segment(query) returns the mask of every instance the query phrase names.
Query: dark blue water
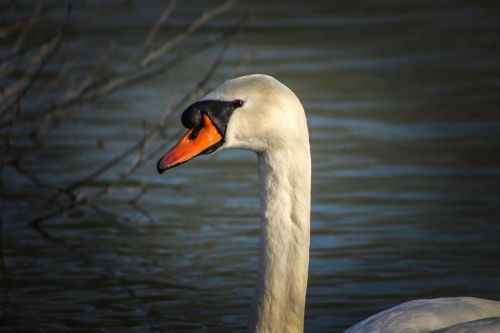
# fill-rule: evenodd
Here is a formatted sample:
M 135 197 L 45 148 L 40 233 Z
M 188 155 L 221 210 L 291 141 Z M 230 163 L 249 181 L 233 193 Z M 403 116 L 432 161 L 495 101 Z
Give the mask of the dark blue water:
M 500 21 L 496 2 L 430 1 L 337 3 L 295 2 L 262 4 L 243 31 L 231 42 L 211 86 L 231 76 L 260 72 L 275 76 L 295 91 L 307 111 L 313 157 L 312 241 L 305 327 L 307 332 L 337 332 L 384 308 L 415 298 L 466 295 L 500 300 Z M 59 205 L 45 201 L 54 191 L 35 184 L 9 164 L 18 151 L 32 150 L 33 144 L 25 136 L 25 122 L 14 126 L 15 137 L 2 172 L 2 331 L 51 331 L 86 330 L 108 332 L 231 332 L 244 330 L 256 273 L 259 218 L 256 159 L 251 153 L 226 151 L 214 156 L 202 157 L 159 177 L 152 159 L 108 194 L 92 200 L 94 207 L 80 206 L 43 223 L 45 228 L 65 244 L 50 242 L 23 222 Z M 69 109 L 58 126 L 45 126 L 43 143 L 23 158 L 23 165 L 45 182 L 62 186 L 84 175 L 133 144 L 148 126 L 157 124 L 165 107 L 174 103 L 204 74 L 222 49 L 220 45 L 189 58 L 171 72 L 120 91 L 102 100 Z M 76 61 L 72 72 L 76 81 L 84 75 L 77 70 L 116 43 L 114 56 L 101 70 L 124 66 L 127 57 L 139 48 L 151 25 L 164 9 L 163 5 L 140 2 L 105 18 L 84 19 L 82 7 L 76 9 L 73 24 L 82 30 L 64 50 Z M 179 2 L 166 26 L 157 37 L 160 43 L 181 30 L 214 2 Z M 182 44 L 187 48 L 230 27 L 252 4 L 242 2 Z M 77 192 L 88 195 L 108 186 L 123 169 L 114 168 Z M 174 141 L 180 130 L 179 109 L 173 113 L 165 140 Z M 59 25 L 65 12 L 62 8 L 41 25 L 40 31 Z M 43 80 L 54 76 L 64 59 L 57 58 L 44 72 Z M 24 101 L 27 112 L 36 112 L 35 97 L 38 87 Z M 128 202 L 143 189 L 145 193 L 134 206 Z M 12 44 L 4 43 L 3 52 Z

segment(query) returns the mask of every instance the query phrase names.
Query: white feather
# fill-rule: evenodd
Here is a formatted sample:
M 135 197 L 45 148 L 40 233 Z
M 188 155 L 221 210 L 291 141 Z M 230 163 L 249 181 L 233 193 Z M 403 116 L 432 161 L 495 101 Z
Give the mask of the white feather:
M 310 234 L 310 219 L 311 163 L 308 130 L 304 110 L 296 95 L 287 87 L 270 76 L 256 74 L 229 80 L 204 98 L 228 101 L 239 99 L 244 101 L 244 105 L 234 111 L 227 126 L 224 145 L 219 149 L 232 148 L 251 150 L 258 154 L 261 204 L 261 238 L 258 277 L 248 323 L 248 333 L 288 333 L 303 332 L 305 299 L 307 286 Z M 477 332 L 500 332 L 500 302 L 483 300 L 475 298 L 460 297 L 410 301 L 375 315 L 348 329 L 345 333 L 420 333 L 443 329 L 440 333 Z
M 455 297 L 451 298 L 423 299 L 410 301 L 381 312 L 357 324 L 344 333 L 397 333 L 402 332 L 415 333 L 430 332 L 459 324 L 500 315 L 500 303 L 498 302 L 469 297 Z

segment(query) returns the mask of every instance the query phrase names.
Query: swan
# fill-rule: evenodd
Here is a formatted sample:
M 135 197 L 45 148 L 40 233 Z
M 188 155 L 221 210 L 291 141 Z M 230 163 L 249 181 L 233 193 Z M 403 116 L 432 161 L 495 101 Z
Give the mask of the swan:
M 310 235 L 311 161 L 307 121 L 301 102 L 289 88 L 271 76 L 260 74 L 255 74 L 228 80 L 206 96 L 190 106 L 182 113 L 181 122 L 188 130 L 174 146 L 158 161 L 157 168 L 159 173 L 184 163 L 201 154 L 211 154 L 227 148 L 246 149 L 257 153 L 260 187 L 261 215 L 261 225 L 257 280 L 247 323 L 247 333 L 287 333 L 304 332 L 304 312 L 308 275 Z M 410 301 L 379 313 L 349 328 L 345 333 L 378 332 L 429 332 L 434 331 L 442 333 L 475 332 L 500 332 L 500 302 L 468 297 L 459 297 Z

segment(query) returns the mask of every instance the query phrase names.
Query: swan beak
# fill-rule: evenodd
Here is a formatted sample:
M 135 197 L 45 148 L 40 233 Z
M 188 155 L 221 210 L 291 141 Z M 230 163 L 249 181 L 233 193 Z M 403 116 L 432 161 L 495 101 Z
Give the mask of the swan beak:
M 158 162 L 157 169 L 160 174 L 169 169 L 186 162 L 195 157 L 207 151 L 215 145 L 221 142 L 223 138 L 219 131 L 207 115 L 203 113 L 201 126 L 189 129 L 174 147 L 167 152 Z

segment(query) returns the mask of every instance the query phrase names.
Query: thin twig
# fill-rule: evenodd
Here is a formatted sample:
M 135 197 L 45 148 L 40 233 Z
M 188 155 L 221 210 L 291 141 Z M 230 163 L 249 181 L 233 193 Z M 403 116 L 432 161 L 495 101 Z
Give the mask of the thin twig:
M 159 152 L 159 148 L 156 149 L 145 158 L 142 157 L 142 151 L 148 143 L 150 141 L 164 130 L 167 124 L 166 120 L 166 116 L 172 112 L 172 110 L 176 109 L 184 105 L 196 95 L 200 93 L 203 88 L 207 85 L 219 67 L 226 52 L 229 44 L 225 44 L 221 52 L 207 72 L 197 84 L 187 93 L 184 96 L 173 108 L 167 108 L 162 117 L 160 123 L 145 134 L 149 140 L 140 141 L 141 146 L 140 158 L 135 160 L 117 179 L 114 183 L 118 183 L 128 177 L 147 161 L 148 161 L 155 157 Z M 113 184 L 111 184 L 100 192 L 107 193 L 108 193 Z M 100 196 L 99 191 L 96 196 Z
M 52 211 L 39 216 L 27 222 L 27 226 L 28 225 L 33 228 L 46 239 L 52 242 L 60 244 L 65 242 L 62 240 L 53 236 L 47 231 L 43 228 L 42 223 L 43 222 L 58 216 L 77 207 L 80 204 L 77 202 L 73 202 L 63 206 L 61 206 L 56 209 Z M 82 203 L 84 202 L 79 202 Z
M 42 39 L 32 43 L 28 45 L 23 46 L 19 48 L 15 51 L 11 51 L 11 52 L 7 54 L 2 56 L 0 59 L 0 64 L 4 64 L 3 63 L 18 57 L 22 56 L 33 49 L 38 48 L 50 41 L 53 37 L 54 36 L 49 36 Z M 5 75 L 4 73 L 1 74 Z
M 20 48 L 32 26 L 38 21 L 42 14 L 44 5 L 43 3 L 44 2 L 39 0 L 36 5 L 35 7 L 32 15 L 22 27 L 21 31 L 18 35 L 15 43 L 11 51 L 11 52 L 15 52 Z
M 3 99 L 6 100 L 13 95 L 17 94 L 29 85 L 29 83 L 33 81 L 37 72 L 45 61 L 46 61 L 48 56 L 52 51 L 57 44 L 58 40 L 60 39 L 60 35 L 58 34 L 39 48 L 37 54 L 33 56 L 26 71 L 26 75 L 22 78 L 16 81 L 15 81 L 3 90 Z M 1 112 L 4 113 L 10 109 L 7 108 Z
M 11 162 L 11 164 L 18 173 L 24 176 L 28 179 L 35 185 L 39 187 L 43 187 L 60 193 L 68 195 L 70 199 L 74 200 L 77 198 L 70 192 L 68 192 L 63 188 L 56 186 L 51 183 L 46 182 L 40 179 L 39 177 L 25 169 L 24 168 L 21 163 L 22 155 L 18 154 Z
M 219 55 L 214 61 L 204 76 L 172 107 L 167 107 L 158 124 L 147 130 L 137 142 L 97 168 L 82 178 L 74 181 L 61 189 L 55 187 L 57 194 L 52 198 L 54 202 L 64 194 L 70 201 L 58 206 L 53 210 L 40 215 L 27 222 L 45 238 L 51 241 L 60 242 L 43 228 L 43 222 L 54 218 L 72 210 L 82 205 L 87 205 L 91 208 L 95 205 L 94 201 L 106 194 L 125 179 L 129 177 L 148 161 L 158 156 L 159 152 L 165 149 L 167 142 L 163 142 L 145 154 L 147 150 L 157 138 L 161 136 L 167 127 L 169 115 L 175 110 L 184 105 L 198 95 L 205 91 L 210 82 L 220 65 L 228 47 L 228 40 L 238 32 L 247 20 L 250 15 L 245 15 L 237 24 L 220 35 L 181 53 L 173 59 L 159 61 L 160 57 L 153 60 L 144 68 L 133 67 L 117 74 L 98 79 L 86 84 L 80 91 L 78 95 L 62 101 L 62 105 L 53 105 L 42 114 L 42 120 L 57 110 L 79 103 L 93 100 L 104 96 L 118 89 L 141 81 L 167 71 L 182 61 L 188 59 L 194 54 L 200 54 L 196 50 L 201 51 L 221 42 L 226 42 Z M 81 191 L 82 187 L 87 186 L 107 171 L 124 161 L 128 157 L 137 152 L 136 158 L 107 186 L 90 195 Z M 234 4 L 235 0 L 231 0 L 209 12 L 211 14 L 207 16 L 198 23 L 190 26 L 192 33 L 205 24 L 209 20 L 226 10 Z M 129 204 L 135 205 L 143 192 L 131 199 Z M 39 181 L 38 177 L 32 178 L 33 182 Z M 77 189 L 81 190 L 75 195 Z
M 75 181 L 66 187 L 68 191 L 73 191 L 77 188 L 83 185 L 88 183 L 110 169 L 111 168 L 122 161 L 131 154 L 139 149 L 145 145 L 148 141 L 152 139 L 158 134 L 162 132 L 165 126 L 165 121 L 161 121 L 160 123 L 144 134 L 142 138 L 133 145 L 114 158 L 110 160 L 96 169 L 85 177 L 81 179 Z M 179 106 L 183 105 L 193 95 L 191 94 L 185 96 L 181 101 Z M 216 62 L 216 66 L 212 66 L 211 68 L 217 68 L 220 64 L 220 56 Z M 203 81 L 199 83 L 198 82 L 197 87 L 200 87 L 206 84 L 206 81 Z M 214 73 L 210 70 L 209 73 L 210 74 L 205 77 L 209 77 Z M 227 47 L 227 43 L 224 48 L 224 52 L 222 54 L 226 51 Z M 165 115 L 160 118 L 165 120 Z M 229 34 L 223 37 L 228 38 Z M 236 31 L 232 32 L 235 33 Z
M 167 42 L 160 47 L 156 49 L 151 51 L 140 63 L 141 67 L 145 67 L 162 56 L 189 36 L 196 32 L 196 31 L 214 18 L 223 13 L 233 6 L 236 2 L 236 0 L 229 0 L 209 11 L 204 12 L 198 19 L 191 23 L 191 24 L 185 31 L 181 33 L 171 40 Z
M 82 79 L 80 84 L 74 89 L 68 89 L 63 99 L 70 99 L 80 95 L 88 87 L 93 84 L 95 75 L 109 59 L 115 48 L 117 44 L 112 43 L 110 47 L 101 54 L 87 73 L 87 75 Z
M 21 99 L 29 90 L 43 70 L 45 66 L 55 54 L 61 45 L 66 32 L 69 21 L 70 14 L 73 8 L 74 2 L 70 2 L 67 7 L 65 20 L 62 27 L 56 37 L 54 45 L 50 47 L 46 54 L 45 53 L 43 57 L 36 69 L 35 69 L 28 82 L 18 93 L 16 98 L 3 109 L 0 113 L 2 115 L 6 114 L 15 104 L 17 99 Z
M 4 151 L 2 155 L 2 160 L 10 153 L 10 149 L 12 144 L 12 132 L 14 124 L 16 117 L 20 114 L 21 110 L 20 106 L 20 102 L 19 97 L 16 101 L 16 108 L 15 117 L 9 123 L 9 127 L 8 127 L 6 132 L 5 133 L 5 142 Z
M 155 220 L 151 214 L 149 212 L 136 202 L 134 202 L 130 203 L 131 208 L 132 207 L 147 219 L 149 223 L 154 223 L 155 221 Z
M 104 209 L 95 203 L 90 202 L 86 202 L 86 203 L 88 206 L 89 207 L 96 212 L 106 218 L 110 218 L 114 220 L 117 219 L 117 215 L 114 213 L 108 210 Z
M 132 68 L 114 75 L 101 79 L 96 80 L 85 89 L 82 90 L 80 94 L 71 98 L 59 100 L 40 112 L 30 118 L 34 124 L 41 124 L 45 118 L 53 114 L 78 103 L 83 103 L 93 101 L 106 96 L 117 90 L 143 81 L 150 78 L 163 74 L 180 63 L 187 60 L 214 45 L 227 40 L 239 32 L 248 19 L 250 15 L 244 15 L 236 25 L 221 35 L 209 39 L 203 43 L 197 45 L 178 54 L 175 58 L 166 61 L 155 66 L 150 67 L 138 72 L 137 68 Z M 0 126 L 5 125 L 7 121 L 0 122 Z M 31 133 L 37 129 L 30 130 Z
M 162 25 L 163 25 L 170 16 L 174 9 L 176 5 L 176 0 L 171 0 L 165 9 L 162 14 L 155 23 L 149 32 L 143 44 L 143 49 L 148 49 Z
M 54 218 L 64 213 L 72 210 L 82 204 L 87 204 L 91 198 L 84 196 L 79 196 L 77 199 L 50 212 L 41 215 L 28 221 L 27 224 L 32 227 L 37 231 L 45 238 L 53 242 L 60 242 L 60 240 L 52 236 L 42 227 L 42 223 L 47 220 Z M 71 184 L 66 189 L 66 191 L 72 191 L 76 188 L 87 184 L 103 172 L 103 167 L 109 168 L 116 164 L 138 148 L 145 142 L 145 138 L 149 138 L 153 133 L 158 134 L 162 127 L 157 126 L 143 136 L 139 142 L 127 149 L 121 154 L 103 165 L 88 176 L 78 181 Z M 187 100 L 209 82 L 210 78 L 214 75 L 217 69 L 220 65 L 223 57 L 227 49 L 227 45 L 225 45 L 222 52 L 217 58 L 209 69 L 207 73 L 201 80 L 196 83 L 194 87 L 183 96 L 174 108 L 165 111 L 165 115 L 173 109 L 185 104 Z M 131 168 L 129 166 L 128 171 L 121 174 L 115 181 L 116 184 L 127 177 L 146 161 L 153 158 L 154 154 L 149 154 L 146 159 L 141 160 L 141 162 Z M 92 199 L 97 198 L 109 192 L 113 185 L 112 184 L 92 195 Z M 157 154 L 158 147 L 154 153 Z
M 0 39 L 5 39 L 12 34 L 24 29 L 24 28 L 31 19 L 32 21 L 33 13 L 31 16 L 23 18 L 17 21 L 0 28 Z M 50 4 L 44 4 L 42 7 L 41 12 L 36 15 L 40 15 L 38 16 L 44 15 L 48 12 L 54 9 L 60 8 L 60 4 L 64 1 L 59 0 L 54 2 Z M 0 12 L 5 10 L 10 6 L 15 10 L 16 1 L 11 1 L 4 5 L 0 6 Z M 36 9 L 35 12 L 36 14 Z
M 147 187 L 141 186 L 140 191 L 136 194 L 129 200 L 128 201 L 129 204 L 133 204 L 138 202 L 148 191 Z
M 38 105 L 39 104 L 44 101 L 46 97 L 49 93 L 51 91 L 57 86 L 61 84 L 65 79 L 65 77 L 74 65 L 74 62 L 72 58 L 71 60 L 67 60 L 61 67 L 57 74 L 52 81 L 47 83 L 42 89 L 38 95 L 37 98 Z

